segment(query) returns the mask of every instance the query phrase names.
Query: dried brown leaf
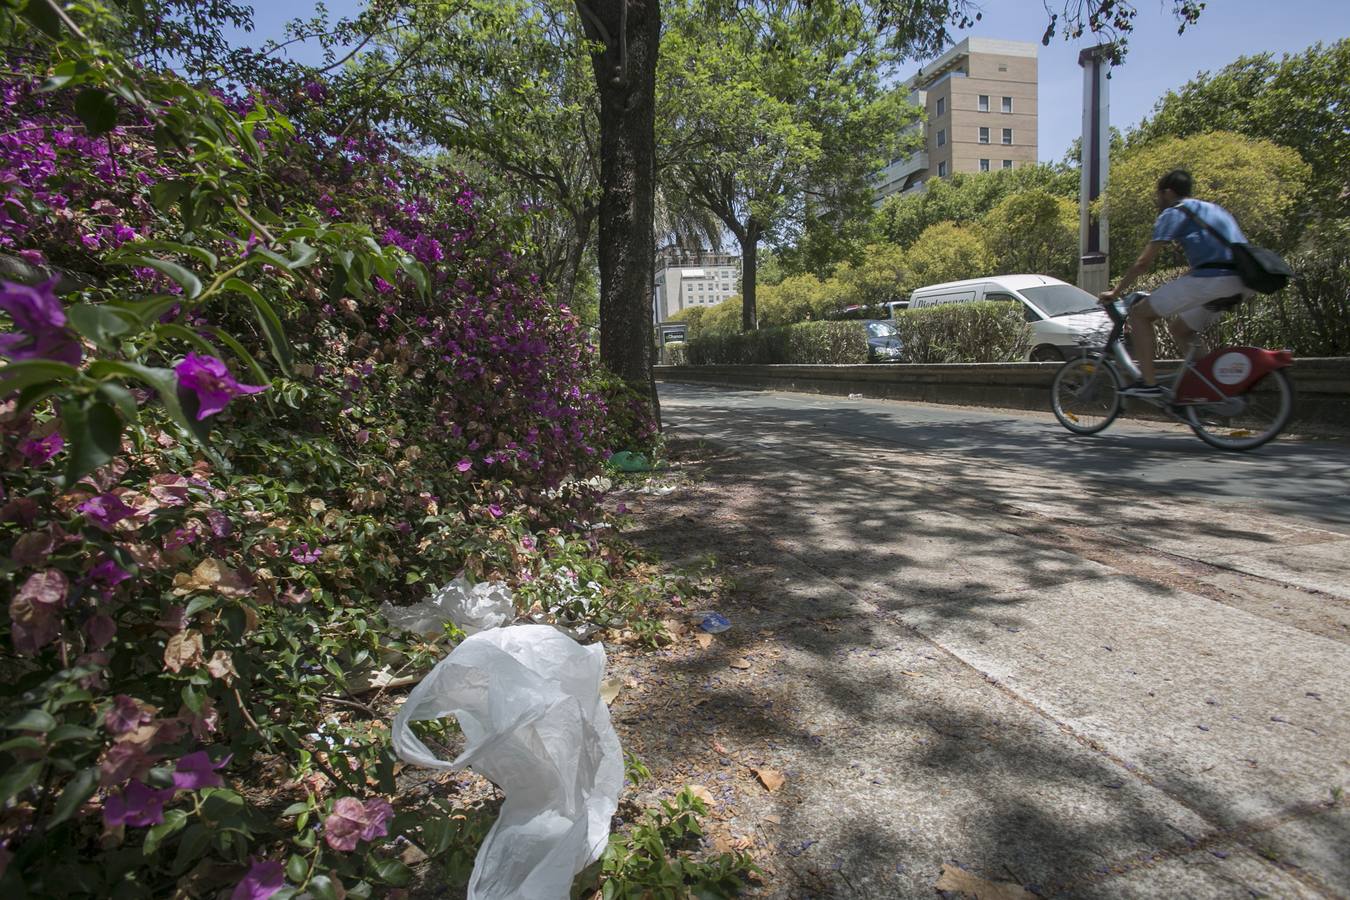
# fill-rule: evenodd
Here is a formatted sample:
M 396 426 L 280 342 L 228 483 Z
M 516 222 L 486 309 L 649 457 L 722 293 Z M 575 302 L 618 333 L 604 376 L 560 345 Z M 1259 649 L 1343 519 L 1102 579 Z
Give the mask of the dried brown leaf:
M 729 667 L 740 670 L 747 670 L 751 668 L 751 662 L 747 659 L 743 657 L 735 657 L 729 663 Z
M 1013 882 L 995 882 L 984 879 L 956 866 L 944 863 L 940 877 L 935 886 L 935 890 L 957 892 L 981 900 L 1035 900 L 1034 895 Z
M 713 635 L 699 631 L 695 636 L 696 641 L 701 648 L 706 649 L 710 647 L 713 642 Z
M 777 770 L 769 768 L 762 768 L 753 770 L 755 774 L 767 790 L 771 792 L 775 792 L 781 788 L 785 782 L 785 776 Z

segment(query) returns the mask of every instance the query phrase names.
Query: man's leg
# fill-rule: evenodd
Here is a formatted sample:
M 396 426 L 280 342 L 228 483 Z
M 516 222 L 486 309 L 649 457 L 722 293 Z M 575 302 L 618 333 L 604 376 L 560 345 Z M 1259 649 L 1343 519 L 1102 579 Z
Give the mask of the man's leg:
M 1131 329 L 1131 349 L 1139 365 L 1142 382 L 1146 385 L 1156 385 L 1155 356 L 1155 341 L 1154 323 L 1159 317 L 1153 310 L 1148 300 L 1143 300 L 1130 307 L 1129 322 Z
M 1176 317 L 1169 320 L 1169 326 L 1172 336 L 1183 356 L 1189 353 L 1192 342 L 1198 333 L 1181 317 Z

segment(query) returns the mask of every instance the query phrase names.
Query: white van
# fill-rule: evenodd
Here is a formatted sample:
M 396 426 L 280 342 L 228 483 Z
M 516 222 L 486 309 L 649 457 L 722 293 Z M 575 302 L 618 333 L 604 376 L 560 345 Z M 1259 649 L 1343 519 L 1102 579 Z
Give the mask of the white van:
M 1110 328 L 1109 320 L 1093 295 L 1075 286 L 1048 276 L 1019 274 L 958 281 L 924 287 L 914 291 L 910 298 L 909 309 L 918 309 L 941 304 L 981 301 L 1003 301 L 1020 303 L 1034 336 L 1033 345 L 1026 358 L 1033 361 L 1063 360 L 1083 353 L 1086 348 L 1103 344 Z

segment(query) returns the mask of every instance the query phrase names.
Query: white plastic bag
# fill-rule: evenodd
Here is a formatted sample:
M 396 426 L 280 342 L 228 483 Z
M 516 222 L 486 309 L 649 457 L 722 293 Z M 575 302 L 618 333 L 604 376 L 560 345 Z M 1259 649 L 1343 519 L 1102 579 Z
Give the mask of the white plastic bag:
M 511 589 L 502 582 L 481 582 L 473 585 L 465 576 L 461 575 L 445 586 L 437 590 L 425 601 L 407 607 L 396 607 L 386 603 L 381 606 L 380 611 L 393 627 L 431 637 L 441 635 L 445 622 L 452 622 L 468 635 L 508 623 L 516 615 Z
M 603 854 L 623 781 L 622 751 L 600 691 L 607 659 L 602 645 L 583 646 L 548 625 L 521 625 L 488 630 L 467 638 L 439 663 L 411 693 L 393 722 L 393 746 L 404 762 L 440 769 L 472 768 L 495 783 L 506 794 L 501 813 L 478 853 L 468 888 L 468 900 L 566 900 L 575 875 Z M 439 759 L 410 731 L 409 722 L 456 716 L 467 741 L 465 750 L 452 763 Z

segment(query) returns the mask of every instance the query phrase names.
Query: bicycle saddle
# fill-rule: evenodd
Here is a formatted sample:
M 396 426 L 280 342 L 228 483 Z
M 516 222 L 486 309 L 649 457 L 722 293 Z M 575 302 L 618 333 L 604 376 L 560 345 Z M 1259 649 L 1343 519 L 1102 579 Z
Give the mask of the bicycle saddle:
M 1218 298 L 1203 305 L 1206 309 L 1217 312 L 1222 312 L 1233 308 L 1241 303 L 1245 298 L 1245 294 L 1238 294 L 1227 297 Z

